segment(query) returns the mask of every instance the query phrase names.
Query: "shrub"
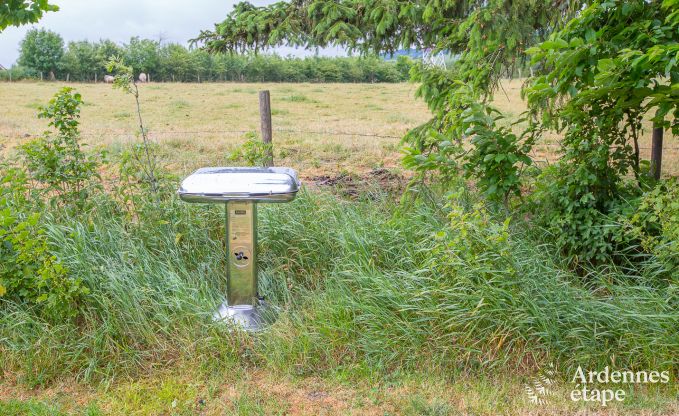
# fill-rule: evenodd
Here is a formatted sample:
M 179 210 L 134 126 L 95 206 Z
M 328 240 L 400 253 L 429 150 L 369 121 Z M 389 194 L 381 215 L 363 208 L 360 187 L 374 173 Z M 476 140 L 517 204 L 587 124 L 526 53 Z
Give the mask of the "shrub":
M 79 280 L 70 279 L 66 269 L 54 255 L 49 246 L 42 221 L 42 213 L 32 209 L 26 186 L 26 177 L 19 169 L 7 168 L 0 178 L 0 299 L 9 300 L 36 306 L 46 315 L 55 318 L 62 318 L 75 315 L 76 311 L 75 306 L 88 291 Z
M 632 214 L 622 219 L 622 233 L 625 237 L 639 243 L 640 247 L 647 253 L 651 254 L 663 263 L 665 271 L 663 275 L 679 277 L 679 183 L 676 178 L 672 178 L 659 184 L 639 198 L 638 205 Z
M 265 143 L 257 138 L 257 136 L 254 132 L 250 132 L 245 135 L 246 141 L 229 154 L 228 161 L 243 162 L 248 166 L 261 166 L 266 164 L 269 160 L 273 150 L 271 143 Z
M 72 205 L 78 208 L 83 208 L 89 195 L 94 188 L 99 187 L 99 176 L 97 170 L 100 164 L 100 155 L 87 155 L 83 152 L 79 143 L 78 119 L 82 102 L 81 95 L 68 87 L 64 87 L 52 98 L 47 106 L 42 108 L 39 117 L 49 119 L 49 126 L 54 127 L 56 132 L 45 132 L 43 136 L 26 144 L 21 147 L 21 153 L 29 179 L 33 181 L 39 190 L 50 199 L 51 204 L 62 205 Z
M 0 80 L 5 81 L 17 81 L 25 79 L 34 78 L 38 76 L 35 71 L 29 68 L 17 65 L 15 65 L 5 70 L 0 70 Z

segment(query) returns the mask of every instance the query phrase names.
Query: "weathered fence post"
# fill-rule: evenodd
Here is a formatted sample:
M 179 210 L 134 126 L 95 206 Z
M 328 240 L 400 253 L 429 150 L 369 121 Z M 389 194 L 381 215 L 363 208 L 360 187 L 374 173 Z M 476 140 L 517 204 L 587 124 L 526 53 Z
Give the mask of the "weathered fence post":
M 273 166 L 272 137 L 271 105 L 270 102 L 270 94 L 269 90 L 259 91 L 259 104 L 261 123 L 262 140 L 267 146 L 268 155 L 265 159 L 265 166 Z
M 649 173 L 655 180 L 659 180 L 661 175 L 663 142 L 663 127 L 659 127 L 655 126 L 653 129 L 652 136 L 650 172 Z

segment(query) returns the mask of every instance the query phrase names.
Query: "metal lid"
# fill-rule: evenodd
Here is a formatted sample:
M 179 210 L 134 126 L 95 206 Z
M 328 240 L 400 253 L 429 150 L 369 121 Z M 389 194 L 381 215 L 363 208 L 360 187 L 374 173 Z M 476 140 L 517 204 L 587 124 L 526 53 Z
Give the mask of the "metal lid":
M 293 169 L 281 167 L 207 167 L 198 170 L 183 180 L 178 191 L 180 198 L 187 202 L 213 202 L 236 201 L 274 202 L 288 202 L 294 199 L 300 186 L 297 174 Z

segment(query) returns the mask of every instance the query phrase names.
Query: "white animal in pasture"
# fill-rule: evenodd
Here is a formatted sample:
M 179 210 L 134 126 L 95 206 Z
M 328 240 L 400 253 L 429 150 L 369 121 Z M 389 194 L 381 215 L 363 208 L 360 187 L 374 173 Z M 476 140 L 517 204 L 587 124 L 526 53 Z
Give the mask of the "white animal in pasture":
M 104 78 L 104 82 L 107 83 L 113 83 L 114 81 L 114 76 L 110 75 L 105 75 Z
M 138 81 L 141 83 L 143 83 L 147 82 L 147 76 L 144 72 L 140 73 L 138 77 Z

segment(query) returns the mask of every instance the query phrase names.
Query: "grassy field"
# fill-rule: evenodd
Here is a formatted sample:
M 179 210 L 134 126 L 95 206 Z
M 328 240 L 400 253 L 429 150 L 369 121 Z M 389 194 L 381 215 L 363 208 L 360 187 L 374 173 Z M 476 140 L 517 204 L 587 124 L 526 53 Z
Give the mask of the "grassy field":
M 150 84 L 141 86 L 142 112 L 152 139 L 162 145 L 164 160 L 173 170 L 184 172 L 201 166 L 229 164 L 225 159 L 235 146 L 244 141 L 245 131 L 259 131 L 258 90 L 269 89 L 271 94 L 276 164 L 295 167 L 307 177 L 345 170 L 359 172 L 381 167 L 393 167 L 399 164 L 399 139 L 406 131 L 429 118 L 429 113 L 424 103 L 414 98 L 415 85 L 405 84 Z M 92 145 L 105 145 L 112 149 L 135 140 L 138 127 L 133 98 L 105 84 L 74 84 L 86 103 L 82 111 L 82 131 L 84 140 Z M 0 121 L 0 146 L 8 149 L 43 131 L 45 124 L 36 121 L 35 115 L 39 105 L 46 103 L 63 84 L 51 83 L 16 83 L 0 85 L 0 106 L 4 109 Z
M 429 119 L 430 114 L 424 103 L 414 97 L 416 86 L 412 84 L 178 84 L 141 84 L 142 112 L 152 139 L 161 145 L 163 161 L 173 171 L 184 173 L 201 166 L 228 164 L 226 157 L 244 138 L 246 131 L 259 131 L 258 90 L 269 89 L 271 93 L 276 164 L 296 167 L 305 178 L 344 172 L 361 173 L 382 167 L 393 168 L 400 166 L 399 142 L 402 135 L 409 129 Z M 82 130 L 84 141 L 94 146 L 102 145 L 114 150 L 136 139 L 138 128 L 133 98 L 105 84 L 71 84 L 82 94 L 86 104 L 82 111 Z M 46 123 L 36 120 L 37 107 L 46 103 L 64 83 L 21 82 L 0 84 L 0 152 L 6 151 L 43 131 Z M 503 82 L 503 87 L 496 95 L 495 105 L 511 118 L 516 117 L 526 109 L 520 97 L 521 79 Z M 679 141 L 666 133 L 663 175 L 679 175 Z M 551 162 L 557 159 L 558 134 L 547 134 L 532 152 L 536 161 Z M 650 130 L 640 142 L 642 158 L 650 158 Z

